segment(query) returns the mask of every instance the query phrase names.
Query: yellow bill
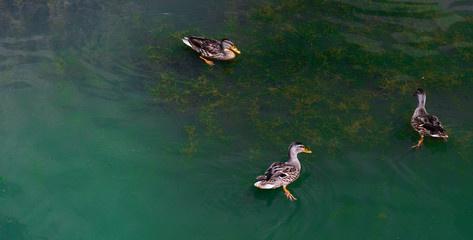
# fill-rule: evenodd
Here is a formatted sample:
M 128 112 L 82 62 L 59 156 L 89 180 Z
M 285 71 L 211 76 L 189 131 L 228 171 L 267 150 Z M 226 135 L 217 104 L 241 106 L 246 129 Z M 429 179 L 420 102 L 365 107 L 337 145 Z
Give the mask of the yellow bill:
M 241 54 L 241 53 L 234 45 L 233 47 L 232 45 L 231 50 L 239 54 Z

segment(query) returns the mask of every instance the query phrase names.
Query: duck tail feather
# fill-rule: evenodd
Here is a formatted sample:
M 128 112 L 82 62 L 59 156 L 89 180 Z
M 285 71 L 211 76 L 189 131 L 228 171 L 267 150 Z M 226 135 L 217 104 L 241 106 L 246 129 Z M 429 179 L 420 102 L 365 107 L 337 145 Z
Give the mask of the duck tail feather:
M 257 176 L 256 179 L 261 180 L 266 180 L 267 179 L 266 175 L 259 175 L 261 176 Z
M 259 181 L 255 183 L 254 186 L 262 189 L 272 189 L 276 186 L 272 184 L 266 184 L 261 182 L 263 181 Z
M 184 43 L 190 47 L 192 47 L 192 46 L 189 42 L 189 38 L 188 37 L 184 37 L 182 40 Z

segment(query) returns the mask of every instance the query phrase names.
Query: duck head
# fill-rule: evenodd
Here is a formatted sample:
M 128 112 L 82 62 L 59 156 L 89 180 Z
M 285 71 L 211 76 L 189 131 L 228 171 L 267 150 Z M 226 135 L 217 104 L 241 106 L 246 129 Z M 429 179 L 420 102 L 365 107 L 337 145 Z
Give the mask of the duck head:
M 241 54 L 241 52 L 236 48 L 234 43 L 231 39 L 225 38 L 226 39 L 222 39 L 221 43 L 222 47 L 222 49 L 229 49 L 239 54 Z

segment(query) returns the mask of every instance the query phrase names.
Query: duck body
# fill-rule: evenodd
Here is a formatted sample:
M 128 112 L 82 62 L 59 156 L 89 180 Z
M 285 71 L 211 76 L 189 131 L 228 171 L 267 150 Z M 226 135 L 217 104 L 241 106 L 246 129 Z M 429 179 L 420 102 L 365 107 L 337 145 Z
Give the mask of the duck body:
M 293 142 L 289 147 L 288 154 L 290 159 L 286 162 L 275 162 L 265 171 L 264 175 L 261 175 L 255 178 L 261 181 L 259 181 L 254 184 L 254 186 L 263 189 L 273 189 L 278 188 L 282 186 L 285 192 L 286 197 L 290 200 L 297 200 L 286 188 L 286 186 L 295 181 L 299 177 L 301 169 L 301 165 L 296 155 L 301 152 L 310 153 L 312 152 L 305 148 L 303 144 L 299 142 Z
M 448 135 L 446 135 L 446 131 L 443 127 L 438 117 L 433 115 L 428 114 L 424 109 L 420 109 L 417 111 L 417 115 L 416 112 L 411 119 L 411 125 L 419 134 L 423 136 L 427 136 L 437 138 L 448 138 Z
M 412 128 L 416 131 L 422 136 L 417 145 L 413 146 L 413 148 L 419 148 L 425 136 L 444 139 L 445 141 L 448 137 L 444 128 L 438 117 L 430 114 L 426 111 L 425 107 L 426 97 L 425 91 L 422 89 L 418 89 L 412 96 L 417 96 L 419 102 L 417 107 L 414 112 L 411 119 L 411 124 Z
M 259 175 L 256 179 L 262 180 L 255 183 L 254 185 L 262 189 L 273 189 L 278 188 L 284 185 L 287 185 L 295 181 L 299 177 L 300 173 L 300 165 L 298 169 L 298 167 L 292 164 L 285 162 L 275 162 L 267 169 L 264 175 Z
M 201 54 L 201 59 L 205 60 L 203 57 L 219 60 L 230 60 L 235 58 L 235 53 L 242 53 L 235 47 L 234 43 L 231 39 L 225 38 L 220 41 L 212 39 L 200 37 L 192 36 L 187 36 L 182 39 L 183 42 L 194 50 Z M 206 64 L 213 65 L 210 60 L 209 62 L 206 61 Z

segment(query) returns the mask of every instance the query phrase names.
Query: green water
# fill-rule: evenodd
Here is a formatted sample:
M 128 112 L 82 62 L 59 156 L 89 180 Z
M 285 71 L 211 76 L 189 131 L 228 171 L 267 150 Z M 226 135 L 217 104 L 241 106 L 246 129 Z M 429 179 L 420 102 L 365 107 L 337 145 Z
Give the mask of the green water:
M 466 1 L 230 1 L 60 1 L 0 1 L 0 205 L 0 239 L 396 239 L 473 239 L 473 120 L 473 38 L 472 2 Z M 298 200 L 290 203 L 280 189 L 263 191 L 252 186 L 256 179 L 273 161 L 285 161 L 289 143 L 298 140 L 314 152 L 300 155 L 302 170 L 300 178 L 288 187 Z M 441 119 L 450 136 L 447 142 L 427 138 L 421 151 L 410 149 L 420 137 L 408 124 L 418 101 L 410 95 L 420 86 L 427 91 L 427 110 Z M 242 54 L 233 61 L 208 66 L 179 39 L 188 34 L 233 39 Z

